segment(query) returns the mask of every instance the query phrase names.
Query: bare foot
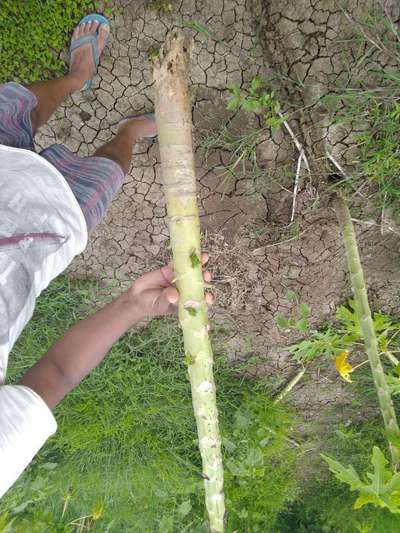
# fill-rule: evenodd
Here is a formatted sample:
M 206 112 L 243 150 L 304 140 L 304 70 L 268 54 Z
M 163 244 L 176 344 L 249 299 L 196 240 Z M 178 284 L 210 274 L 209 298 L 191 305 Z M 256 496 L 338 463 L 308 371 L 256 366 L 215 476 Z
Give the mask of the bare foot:
M 96 71 L 96 67 L 93 55 L 91 43 L 87 43 L 72 52 L 70 70 L 70 75 L 76 79 L 79 87 L 82 87 L 87 80 L 91 79 Z M 105 46 L 110 29 L 108 24 L 99 24 L 96 20 L 88 23 L 82 23 L 75 28 L 72 38 L 72 40 L 76 40 L 80 38 L 91 34 L 95 35 L 98 29 L 97 39 L 99 54 L 101 54 Z
M 156 122 L 149 117 L 144 115 L 125 120 L 120 124 L 118 128 L 118 132 L 121 132 L 129 130 L 136 138 L 140 138 L 145 137 L 149 138 L 154 137 L 157 133 L 157 129 Z

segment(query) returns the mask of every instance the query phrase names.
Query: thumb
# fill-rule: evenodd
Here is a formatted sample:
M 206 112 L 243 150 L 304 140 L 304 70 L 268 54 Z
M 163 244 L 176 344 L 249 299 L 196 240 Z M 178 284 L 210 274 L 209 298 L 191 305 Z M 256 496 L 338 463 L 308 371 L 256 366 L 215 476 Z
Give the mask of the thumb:
M 171 286 L 169 287 L 168 287 L 163 291 L 166 298 L 166 299 L 169 303 L 174 305 L 178 303 L 179 298 L 179 294 L 176 288 Z

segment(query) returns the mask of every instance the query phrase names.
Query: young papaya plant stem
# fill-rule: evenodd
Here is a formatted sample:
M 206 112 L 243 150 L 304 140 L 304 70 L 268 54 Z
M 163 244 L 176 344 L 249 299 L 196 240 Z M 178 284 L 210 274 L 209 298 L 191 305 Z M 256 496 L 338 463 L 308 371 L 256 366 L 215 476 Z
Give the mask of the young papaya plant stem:
M 343 237 L 350 276 L 355 300 L 356 310 L 359 317 L 362 334 L 378 398 L 379 405 L 387 435 L 400 437 L 400 432 L 390 392 L 378 351 L 378 345 L 367 294 L 366 286 L 353 224 L 347 203 L 342 193 L 337 193 L 334 200 L 336 214 Z M 400 464 L 400 449 L 389 440 L 389 445 L 393 468 L 397 471 Z
M 291 378 L 282 390 L 276 397 L 272 403 L 276 404 L 280 402 L 288 395 L 301 379 L 305 373 L 307 368 L 303 367 L 300 371 L 295 374 L 293 378 Z
M 179 307 L 179 317 L 184 339 L 185 355 L 191 387 L 193 408 L 197 426 L 199 447 L 202 459 L 206 506 L 208 513 L 211 533 L 222 533 L 224 529 L 225 508 L 223 486 L 223 469 L 216 397 L 216 391 L 213 374 L 213 355 L 208 333 L 208 319 L 200 254 L 200 226 L 196 190 L 196 183 L 192 139 L 191 101 L 188 88 L 189 68 L 191 43 L 180 30 L 173 30 L 168 35 L 158 57 L 154 59 L 155 101 L 155 111 L 157 123 L 162 175 L 166 200 L 174 270 L 176 274 L 176 284 L 180 294 Z

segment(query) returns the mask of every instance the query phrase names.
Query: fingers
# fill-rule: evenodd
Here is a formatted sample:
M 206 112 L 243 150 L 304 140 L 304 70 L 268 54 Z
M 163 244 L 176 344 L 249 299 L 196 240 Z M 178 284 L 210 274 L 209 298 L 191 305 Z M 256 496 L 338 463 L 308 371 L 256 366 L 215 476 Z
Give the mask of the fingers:
M 177 304 L 179 299 L 179 295 L 177 289 L 171 286 L 165 289 L 164 293 L 168 302 L 173 305 L 175 305 Z
M 203 273 L 203 277 L 204 281 L 208 283 L 211 282 L 212 278 L 212 276 L 210 272 L 211 271 L 206 271 Z
M 215 298 L 213 294 L 209 292 L 206 292 L 205 295 L 205 300 L 208 306 L 212 306 L 214 304 L 215 300 Z
M 201 260 L 202 266 L 205 266 L 209 260 L 209 253 L 207 252 L 202 252 L 201 256 Z
M 164 293 L 168 302 L 173 305 L 177 305 L 179 298 L 179 294 L 176 288 L 172 287 L 165 288 Z M 214 304 L 215 300 L 214 294 L 207 292 L 205 294 L 205 299 L 206 303 L 210 306 Z

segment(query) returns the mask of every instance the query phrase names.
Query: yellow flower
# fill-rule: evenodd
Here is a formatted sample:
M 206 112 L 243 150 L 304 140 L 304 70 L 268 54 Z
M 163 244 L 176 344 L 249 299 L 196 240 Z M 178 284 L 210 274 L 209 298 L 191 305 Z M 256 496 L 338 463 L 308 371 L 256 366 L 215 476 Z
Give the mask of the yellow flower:
M 347 381 L 351 383 L 353 381 L 349 378 L 350 373 L 354 371 L 354 369 L 351 364 L 347 361 L 348 355 L 349 357 L 349 353 L 347 350 L 342 352 L 336 357 L 335 362 L 336 369 L 342 378 Z

